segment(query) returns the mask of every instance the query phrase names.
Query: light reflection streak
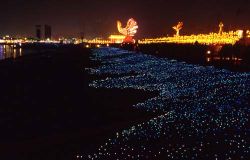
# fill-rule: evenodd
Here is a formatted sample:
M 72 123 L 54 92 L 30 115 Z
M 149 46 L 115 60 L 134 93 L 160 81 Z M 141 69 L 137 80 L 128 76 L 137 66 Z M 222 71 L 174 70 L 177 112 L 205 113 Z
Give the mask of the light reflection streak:
M 11 58 L 17 59 L 15 58 L 22 56 L 23 52 L 22 54 L 22 48 L 16 48 L 16 46 L 12 45 L 0 45 L 0 60 Z

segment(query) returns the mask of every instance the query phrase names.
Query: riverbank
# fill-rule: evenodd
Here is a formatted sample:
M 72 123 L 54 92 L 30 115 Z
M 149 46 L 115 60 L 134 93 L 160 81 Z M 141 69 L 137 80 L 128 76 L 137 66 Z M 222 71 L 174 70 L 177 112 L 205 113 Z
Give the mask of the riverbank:
M 121 91 L 117 89 L 112 90 L 100 89 L 95 89 L 88 86 L 90 81 L 96 78 L 89 75 L 84 69 L 97 64 L 90 62 L 89 57 L 91 51 L 80 46 L 66 46 L 41 53 L 35 53 L 15 59 L 4 60 L 0 62 L 0 88 L 1 116 L 0 120 L 1 134 L 0 155 L 1 159 L 23 159 L 27 160 L 32 159 L 70 159 L 79 153 L 86 153 L 96 149 L 106 138 L 114 134 L 114 131 L 119 131 L 130 126 L 132 124 L 143 121 L 151 117 L 152 114 L 146 113 L 133 109 L 132 105 L 151 97 L 152 93 L 146 94 L 139 91 L 131 90 Z
M 214 66 L 221 69 L 227 69 L 231 71 L 238 72 L 250 72 L 250 46 L 237 45 L 231 46 L 233 45 L 226 45 L 222 46 L 218 45 L 211 45 L 211 46 L 199 44 L 179 44 L 163 43 L 161 44 L 138 44 L 137 46 L 123 45 L 123 48 L 126 49 L 133 50 L 147 54 L 153 55 L 159 57 L 178 60 L 178 61 L 182 61 L 186 62 L 190 64 L 196 64 L 204 66 Z

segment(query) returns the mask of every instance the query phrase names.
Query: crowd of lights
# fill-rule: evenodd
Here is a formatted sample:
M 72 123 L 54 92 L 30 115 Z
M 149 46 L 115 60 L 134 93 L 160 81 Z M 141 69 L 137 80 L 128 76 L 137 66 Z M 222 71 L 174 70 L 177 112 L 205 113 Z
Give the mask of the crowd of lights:
M 86 42 L 90 44 L 110 44 L 111 42 L 111 40 L 95 39 L 91 40 L 87 40 Z
M 151 112 L 156 112 L 158 116 L 140 124 L 136 124 L 130 128 L 118 132 L 103 145 L 99 147 L 95 153 L 87 155 L 76 154 L 77 159 L 125 159 L 129 160 L 134 159 L 222 159 L 246 159 L 250 157 L 249 126 L 249 116 L 250 108 L 248 100 L 250 92 L 250 73 L 236 73 L 211 67 L 205 67 L 167 59 L 159 58 L 150 55 L 138 54 L 128 51 L 112 48 L 101 48 L 93 50 L 92 60 L 101 61 L 102 65 L 97 68 L 88 68 L 89 74 L 108 75 L 107 79 L 93 81 L 89 86 L 97 88 L 116 88 L 125 89 L 130 88 L 148 91 L 157 91 L 159 95 L 142 103 L 137 104 L 133 107 Z
M 166 37 L 159 38 L 145 39 L 139 41 L 139 43 L 145 44 L 156 43 L 172 43 L 189 44 L 193 44 L 197 43 L 209 45 L 214 44 L 234 44 L 242 38 L 243 31 L 241 30 L 236 31 L 224 32 L 220 34 L 218 33 L 202 34 L 186 36 L 182 36 Z
M 8 36 L 6 36 L 0 39 L 0 44 L 8 44 L 13 45 L 17 44 L 21 45 L 19 44 L 30 43 L 61 43 L 59 42 L 61 41 L 48 39 L 44 40 L 39 40 L 39 41 L 34 39 L 22 38 L 12 38 Z

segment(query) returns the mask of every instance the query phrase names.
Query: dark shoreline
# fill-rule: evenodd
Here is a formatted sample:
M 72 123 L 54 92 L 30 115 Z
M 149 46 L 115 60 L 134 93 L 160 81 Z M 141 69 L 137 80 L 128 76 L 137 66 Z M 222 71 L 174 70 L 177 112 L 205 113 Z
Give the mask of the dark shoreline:
M 140 52 L 152 55 L 163 58 L 174 59 L 179 61 L 183 61 L 192 64 L 196 64 L 204 66 L 213 66 L 220 69 L 227 69 L 234 72 L 250 72 L 250 46 L 238 45 L 225 45 L 220 47 L 222 47 L 221 51 L 217 53 L 217 52 L 213 51 L 217 49 L 215 48 L 220 46 L 211 46 L 199 44 L 166 44 L 139 44 L 136 46 L 127 45 L 123 45 L 122 48 L 130 50 L 135 50 L 136 52 Z M 242 61 L 226 60 L 228 58 L 232 58 L 235 57 L 242 59 Z M 210 51 L 211 53 L 209 56 L 206 51 Z M 119 45 L 115 45 L 115 47 L 120 47 Z
M 87 153 L 94 150 L 109 137 L 113 136 L 115 131 L 119 131 L 132 125 L 153 117 L 153 115 L 145 112 L 133 109 L 132 105 L 153 96 L 152 93 L 146 93 L 141 91 L 129 90 L 122 91 L 118 90 L 95 89 L 88 87 L 89 82 L 95 78 L 87 73 L 84 68 L 89 67 L 93 64 L 89 61 L 90 49 L 85 49 L 81 46 L 67 46 L 55 50 L 36 54 L 31 54 L 15 59 L 9 59 L 0 62 L 0 70 L 1 78 L 0 83 L 1 93 L 0 97 L 1 105 L 1 116 L 0 120 L 1 134 L 0 155 L 1 159 L 73 159 L 77 153 Z

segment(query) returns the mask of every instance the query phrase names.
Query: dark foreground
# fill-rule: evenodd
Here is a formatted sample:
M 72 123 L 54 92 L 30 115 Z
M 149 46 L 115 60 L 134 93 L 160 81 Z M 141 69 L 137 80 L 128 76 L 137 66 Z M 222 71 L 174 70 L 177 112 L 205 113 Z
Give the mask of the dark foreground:
M 90 50 L 84 49 L 80 46 L 71 47 L 60 47 L 56 49 L 38 54 L 32 54 L 13 60 L 5 60 L 0 62 L 0 73 L 1 77 L 0 82 L 0 126 L 1 130 L 0 135 L 0 160 L 9 159 L 26 159 L 24 160 L 34 159 L 38 160 L 43 159 L 74 159 L 78 153 L 86 153 L 91 152 L 97 148 L 108 137 L 112 135 L 116 132 L 128 127 L 132 124 L 145 120 L 152 116 L 147 113 L 143 113 L 136 110 L 131 107 L 135 103 L 145 100 L 152 96 L 143 92 L 132 90 L 116 90 L 96 89 L 88 87 L 89 82 L 93 80 L 83 68 L 93 66 L 89 60 Z

